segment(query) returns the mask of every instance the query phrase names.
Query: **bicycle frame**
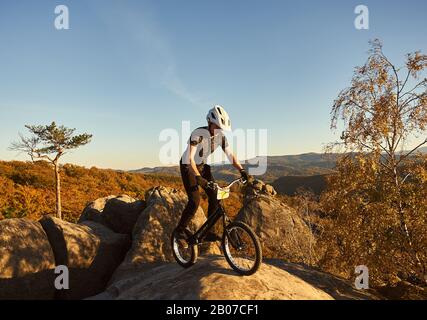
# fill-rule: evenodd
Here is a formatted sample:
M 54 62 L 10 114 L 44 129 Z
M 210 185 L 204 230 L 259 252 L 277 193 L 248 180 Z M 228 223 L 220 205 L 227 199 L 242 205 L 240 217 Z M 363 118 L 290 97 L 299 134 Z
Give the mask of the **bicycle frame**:
M 223 218 L 224 231 L 225 233 L 225 229 L 228 219 L 225 210 L 222 204 L 222 201 L 219 201 L 219 205 L 217 209 L 212 215 L 208 217 L 207 221 L 198 229 L 194 235 L 190 237 L 188 241 L 190 245 L 198 244 L 202 241 L 199 241 L 204 238 L 207 233 L 219 220 L 219 219 Z M 226 187 L 224 188 L 229 188 L 234 184 L 240 181 L 242 181 L 241 179 L 237 179 L 230 184 Z M 220 187 L 216 184 L 214 184 L 214 187 L 216 188 Z
M 188 241 L 190 245 L 199 244 L 200 240 L 204 238 L 209 230 L 223 217 L 224 219 L 224 227 L 225 225 L 225 219 L 226 217 L 225 212 L 222 206 L 223 205 L 220 205 L 213 215 L 211 215 L 207 220 L 196 232 Z

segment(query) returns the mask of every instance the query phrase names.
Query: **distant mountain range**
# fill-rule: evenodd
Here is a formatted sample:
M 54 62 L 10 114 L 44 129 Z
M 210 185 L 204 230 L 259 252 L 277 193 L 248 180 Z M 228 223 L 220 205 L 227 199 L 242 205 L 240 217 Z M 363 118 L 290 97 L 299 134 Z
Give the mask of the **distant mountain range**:
M 325 183 L 324 176 L 333 172 L 338 154 L 332 154 L 306 153 L 308 154 L 277 156 L 267 156 L 267 172 L 257 178 L 274 185 L 279 193 L 291 195 L 300 187 L 307 187 L 307 183 L 314 193 L 320 193 Z M 213 174 L 217 180 L 223 180 L 228 181 L 238 176 L 237 172 L 230 164 L 225 165 L 212 165 Z M 180 176 L 179 166 L 174 166 L 170 167 L 166 167 L 144 168 L 130 171 L 134 173 Z M 257 159 L 253 159 L 249 162 L 253 163 Z
M 267 156 L 267 172 L 259 177 L 260 179 L 271 183 L 279 177 L 286 176 L 311 176 L 331 173 L 336 161 L 338 155 L 335 154 L 329 155 L 314 153 L 306 153 L 308 154 L 279 156 Z M 171 175 L 173 176 L 180 175 L 179 166 L 174 166 L 170 167 L 166 167 L 144 168 L 130 171 L 134 173 L 153 174 Z M 236 175 L 236 170 L 229 164 L 225 165 L 212 165 L 213 173 L 217 179 L 226 179 Z M 250 159 L 250 163 L 254 163 L 257 159 Z M 245 167 L 250 167 L 250 165 L 245 165 Z
M 326 176 L 333 172 L 339 154 L 306 153 L 298 155 L 270 156 L 267 157 L 267 172 L 257 178 L 273 185 L 280 194 L 291 195 L 295 194 L 300 187 L 308 189 L 319 195 L 326 186 Z M 230 164 L 225 165 L 212 165 L 213 174 L 217 180 L 221 180 L 228 181 L 238 176 L 237 172 Z M 179 166 L 174 166 L 170 167 L 165 167 L 143 168 L 136 170 L 130 171 L 135 173 L 176 176 L 180 176 Z M 423 153 L 427 153 L 427 147 L 418 149 Z M 256 159 L 252 159 L 251 162 Z

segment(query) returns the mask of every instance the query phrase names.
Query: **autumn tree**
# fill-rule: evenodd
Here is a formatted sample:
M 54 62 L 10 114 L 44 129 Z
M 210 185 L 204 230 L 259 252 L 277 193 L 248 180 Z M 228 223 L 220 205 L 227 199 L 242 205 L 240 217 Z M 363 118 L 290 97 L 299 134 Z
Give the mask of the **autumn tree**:
M 24 126 L 30 131 L 31 135 L 28 138 L 21 134 L 19 142 L 13 142 L 10 149 L 15 151 L 26 152 L 32 161 L 46 161 L 51 164 L 55 172 L 56 190 L 56 213 L 58 218 L 62 219 L 61 190 L 60 167 L 59 159 L 68 151 L 87 144 L 91 141 L 92 135 L 86 133 L 77 135 L 74 135 L 75 129 L 68 128 L 64 126 L 57 126 L 55 122 L 53 122 L 49 125 L 28 125 Z
M 421 230 L 413 223 L 416 219 L 421 225 L 425 221 L 413 216 L 413 207 L 407 205 L 410 194 L 406 191 L 423 182 L 416 177 L 416 168 L 425 165 L 422 157 L 414 162 L 417 151 L 427 143 L 427 139 L 423 136 L 427 127 L 427 80 L 424 75 L 427 68 L 427 55 L 417 52 L 407 54 L 404 65 L 399 67 L 392 63 L 384 53 L 380 40 L 373 40 L 366 64 L 356 68 L 350 87 L 341 91 L 333 105 L 331 126 L 334 130 L 339 127 L 344 127 L 340 140 L 330 146 L 332 150 L 338 147 L 347 154 L 346 159 L 341 159 L 338 166 L 338 173 L 332 180 L 329 191 L 324 197 L 329 211 L 334 211 L 341 221 L 346 221 L 349 233 L 342 233 L 341 237 L 362 237 L 355 241 L 348 241 L 348 250 L 353 250 L 358 243 L 364 245 L 365 249 L 380 254 L 390 254 L 395 257 L 406 255 L 416 271 L 420 280 L 426 275 L 425 252 L 414 239 Z M 386 250 L 379 250 L 379 242 L 380 234 L 384 236 L 381 240 L 389 239 L 389 244 L 394 241 L 401 252 L 397 253 L 391 246 Z M 421 202 L 421 191 L 414 188 L 415 196 Z M 399 235 L 395 235 L 393 227 L 396 222 L 399 227 Z M 361 226 L 366 229 L 352 229 L 356 225 Z M 411 170 L 413 177 L 408 179 Z M 348 220 L 343 219 L 347 213 Z

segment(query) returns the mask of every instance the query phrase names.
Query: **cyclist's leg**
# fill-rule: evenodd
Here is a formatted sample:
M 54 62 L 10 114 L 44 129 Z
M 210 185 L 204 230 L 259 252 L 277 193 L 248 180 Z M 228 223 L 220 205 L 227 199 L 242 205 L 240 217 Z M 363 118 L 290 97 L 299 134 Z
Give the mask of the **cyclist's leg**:
M 189 166 L 185 165 L 181 165 L 180 167 L 183 184 L 187 194 L 188 198 L 188 202 L 185 208 L 182 213 L 181 218 L 179 222 L 177 227 L 177 231 L 183 231 L 188 225 L 195 214 L 199 206 L 200 202 L 200 193 L 198 187 L 197 182 L 193 174 L 191 174 Z
M 219 201 L 217 199 L 217 195 L 215 191 L 210 188 L 206 188 L 208 189 L 204 189 L 208 197 L 208 217 L 215 213 L 219 205 Z M 204 165 L 203 169 L 201 173 L 202 177 L 209 181 L 214 181 L 214 179 L 211 171 L 211 167 L 208 165 Z
M 215 191 L 210 188 L 205 188 L 207 189 L 204 189 L 208 197 L 208 217 L 209 217 L 215 213 L 219 206 L 219 202 L 217 199 L 217 195 Z M 221 237 L 218 235 L 222 233 L 220 232 L 218 222 L 208 233 L 205 238 L 206 241 L 220 241 Z M 207 180 L 210 181 L 214 181 L 214 179 L 211 172 L 211 167 L 208 165 L 204 165 L 201 175 Z

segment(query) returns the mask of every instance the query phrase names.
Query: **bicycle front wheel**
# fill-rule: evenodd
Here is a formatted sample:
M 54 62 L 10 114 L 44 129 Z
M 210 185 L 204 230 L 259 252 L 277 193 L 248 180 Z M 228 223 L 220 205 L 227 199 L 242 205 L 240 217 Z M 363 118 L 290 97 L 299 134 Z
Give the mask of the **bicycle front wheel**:
M 237 273 L 248 276 L 254 274 L 259 268 L 262 262 L 262 252 L 261 245 L 257 236 L 247 224 L 237 221 L 239 222 L 233 222 L 226 227 L 223 235 L 222 246 L 225 257 L 229 264 Z

